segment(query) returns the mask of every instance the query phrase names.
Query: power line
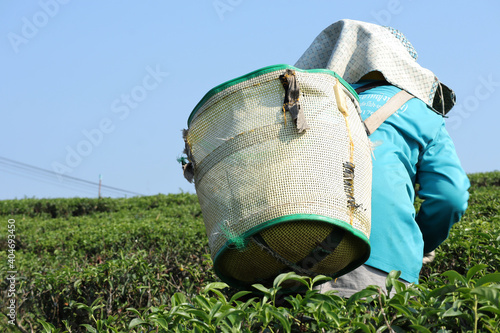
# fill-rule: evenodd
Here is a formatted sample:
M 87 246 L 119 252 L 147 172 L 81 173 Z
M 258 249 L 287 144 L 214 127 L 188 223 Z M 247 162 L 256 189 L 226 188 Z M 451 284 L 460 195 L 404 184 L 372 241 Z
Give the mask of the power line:
M 0 156 L 0 164 L 7 167 L 14 168 L 16 172 L 26 173 L 32 176 L 37 176 L 48 177 L 51 182 L 60 186 L 64 184 L 60 181 L 55 181 L 55 177 L 66 180 L 80 186 L 92 186 L 95 190 L 99 185 L 99 183 L 90 181 L 83 179 L 62 174 L 56 173 L 56 172 L 31 165 Z M 101 184 L 101 188 L 109 190 L 115 192 L 130 194 L 141 196 L 144 195 L 139 193 Z
M 2 171 L 13 175 L 20 176 L 24 178 L 33 180 L 41 182 L 48 184 L 54 184 L 53 180 L 47 179 L 45 179 L 37 175 L 33 174 L 27 174 L 23 172 L 20 172 L 16 170 L 12 170 L 6 169 L 6 166 L 1 164 L 3 162 L 0 162 L 0 171 Z M 58 182 L 58 186 L 75 191 L 90 193 L 95 193 L 95 189 L 86 188 L 76 186 L 79 184 L 74 184 L 68 183 Z
M 84 190 L 88 191 L 90 186 L 94 189 L 100 184 L 79 178 L 61 174 L 24 163 L 16 161 L 0 156 L 0 163 L 8 167 L 15 168 L 17 172 L 22 172 L 27 173 L 32 176 L 44 177 L 48 177 L 51 182 L 60 186 L 62 186 L 64 183 L 60 181 L 56 181 L 53 177 L 61 178 L 65 180 L 73 183 L 73 185 L 83 186 L 88 187 Z M 102 187 L 113 192 L 117 192 L 121 194 L 125 193 L 142 196 L 142 194 L 135 192 L 122 189 L 110 186 L 102 185 Z
M 42 183 L 57 186 L 58 188 L 62 188 L 67 189 L 78 192 L 83 192 L 89 194 L 95 194 L 96 189 L 91 187 L 90 185 L 80 184 L 76 182 L 70 182 L 62 180 L 60 181 L 54 180 L 53 176 L 46 176 L 37 173 L 29 172 L 26 170 L 14 168 L 10 165 L 5 165 L 0 160 L 0 173 L 11 174 L 22 178 L 27 180 L 31 180 Z M 110 194 L 115 195 L 123 195 L 122 193 L 114 192 L 110 192 Z

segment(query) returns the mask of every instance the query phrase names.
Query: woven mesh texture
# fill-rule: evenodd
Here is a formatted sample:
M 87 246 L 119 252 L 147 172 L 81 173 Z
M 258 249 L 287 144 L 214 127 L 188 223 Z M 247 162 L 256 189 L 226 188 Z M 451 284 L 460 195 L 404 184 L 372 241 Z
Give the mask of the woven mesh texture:
M 359 107 L 354 97 L 344 88 L 348 109 L 347 118 L 338 110 L 333 87 L 340 82 L 331 74 L 296 70 L 296 75 L 300 90 L 300 104 L 310 129 L 299 134 L 289 114 L 283 114 L 284 89 L 279 79 L 284 69 L 255 76 L 222 90 L 207 100 L 197 111 L 190 123 L 187 139 L 195 161 L 195 185 L 203 215 L 212 255 L 222 278 L 226 275 L 233 279 L 248 282 L 267 278 L 284 270 L 285 266 L 248 239 L 254 233 L 259 232 L 270 246 L 288 260 L 298 262 L 330 233 L 334 225 L 319 221 L 323 217 L 337 221 L 349 231 L 337 249 L 313 269 L 315 273 L 331 275 L 345 267 L 349 262 L 366 254 L 370 247 L 366 244 L 370 231 L 371 201 L 371 147 L 359 115 Z M 356 204 L 349 203 L 344 185 L 345 163 L 351 161 L 355 164 L 352 192 Z M 302 215 L 318 215 L 318 221 L 304 221 L 281 223 L 272 222 L 282 217 Z M 351 140 L 354 148 L 352 152 L 349 147 Z
M 306 221 L 297 221 L 290 223 L 283 223 L 265 230 L 261 234 L 271 249 L 289 261 L 298 262 L 308 255 L 331 231 L 338 227 L 326 223 Z M 246 250 L 228 249 L 221 254 L 218 269 L 226 276 L 244 283 L 269 282 L 282 272 L 289 271 L 288 266 L 278 260 L 270 254 L 266 252 L 252 242 L 249 242 Z M 312 258 L 315 264 L 310 270 L 318 274 L 333 275 L 354 261 L 362 258 L 368 249 L 366 243 L 362 242 L 350 233 L 346 233 L 340 244 L 334 252 L 318 262 Z

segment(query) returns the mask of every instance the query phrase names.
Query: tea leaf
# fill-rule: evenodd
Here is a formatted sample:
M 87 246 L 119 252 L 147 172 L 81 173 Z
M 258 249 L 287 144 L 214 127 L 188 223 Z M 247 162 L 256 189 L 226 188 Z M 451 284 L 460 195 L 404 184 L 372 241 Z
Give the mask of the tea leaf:
M 139 318 L 134 318 L 129 324 L 129 329 L 133 328 L 134 327 L 142 324 L 147 323 L 147 322 Z
M 470 293 L 476 295 L 480 296 L 485 299 L 489 300 L 490 302 L 498 307 L 500 307 L 500 290 L 495 288 L 482 286 L 481 287 L 477 287 L 473 289 L 472 289 Z
M 463 313 L 460 309 L 461 302 L 459 301 L 455 301 L 452 307 L 451 307 L 442 314 L 443 317 L 452 317 L 462 315 Z
M 411 311 L 409 309 L 402 305 L 398 304 L 390 304 L 388 305 L 392 307 L 402 314 L 409 318 L 413 317 L 413 315 Z
M 485 269 L 489 266 L 488 265 L 482 264 L 478 264 L 474 266 L 467 272 L 466 278 L 468 282 L 470 280 L 476 273 Z
M 44 321 L 45 320 L 38 319 L 37 321 L 42 324 L 43 328 L 44 328 L 45 332 L 50 333 L 54 331 L 55 330 L 55 326 L 51 324 Z
M 240 291 L 236 293 L 235 293 L 231 298 L 229 302 L 231 304 L 238 299 L 246 295 L 251 294 L 251 292 L 249 291 Z
M 333 278 L 326 276 L 322 275 L 319 275 L 315 276 L 312 280 L 312 285 L 316 285 L 317 282 L 323 281 L 327 282 L 325 281 L 331 281 L 332 279 Z
M 423 333 L 431 333 L 431 331 L 425 327 L 421 325 L 413 324 L 411 325 L 409 325 L 409 327 L 414 329 L 415 331 Z
M 81 324 L 83 325 L 79 325 L 85 327 L 87 332 L 93 333 L 97 333 L 97 330 L 90 325 L 88 324 Z
M 477 310 L 482 311 L 489 312 L 500 315 L 500 308 L 492 306 L 484 306 L 480 308 Z
M 447 277 L 451 283 L 455 283 L 460 282 L 465 285 L 467 285 L 467 282 L 463 276 L 457 272 L 453 270 L 450 270 L 443 273 L 441 274 Z
M 227 288 L 229 287 L 226 283 L 222 282 L 212 282 L 205 286 L 204 291 L 205 293 L 209 291 L 217 290 Z
M 254 284 L 251 286 L 258 290 L 266 294 L 270 294 L 270 289 L 269 289 L 265 287 L 261 284 Z
M 370 333 L 372 332 L 369 327 L 369 326 L 361 322 L 360 322 L 357 321 L 352 323 L 353 328 L 357 328 L 361 330 L 366 333 Z
M 476 285 L 477 287 L 482 286 L 489 283 L 500 283 L 500 273 L 490 273 L 492 274 L 488 274 L 482 277 L 476 281 Z
M 308 286 L 308 282 L 302 277 L 298 275 L 294 272 L 287 272 L 289 273 L 284 273 L 279 275 L 274 279 L 273 286 L 277 290 L 283 282 L 289 279 L 290 279 L 301 282 L 301 283 L 306 285 L 307 286 Z
M 438 288 L 431 291 L 428 295 L 429 299 L 430 298 L 441 296 L 454 292 L 458 288 L 454 285 L 445 285 L 443 286 Z
M 367 297 L 369 297 L 374 295 L 378 295 L 380 293 L 376 290 L 370 289 L 364 289 L 352 295 L 348 300 L 346 306 L 348 307 L 352 306 L 352 302 L 353 303 Z

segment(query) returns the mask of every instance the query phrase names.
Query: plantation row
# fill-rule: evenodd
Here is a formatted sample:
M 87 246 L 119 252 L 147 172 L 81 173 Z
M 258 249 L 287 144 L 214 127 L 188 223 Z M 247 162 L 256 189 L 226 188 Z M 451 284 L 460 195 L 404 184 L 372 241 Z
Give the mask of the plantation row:
M 22 215 L 26 217 L 50 217 L 50 218 L 92 215 L 96 213 L 112 213 L 122 211 L 142 211 L 154 209 L 163 208 L 168 210 L 178 205 L 190 205 L 195 198 L 191 195 L 159 195 L 150 197 L 118 198 L 120 199 L 104 198 L 97 199 L 85 198 L 53 199 L 34 199 L 10 200 L 0 201 L 0 216 Z
M 247 291 L 235 290 L 220 282 L 213 272 L 200 208 L 195 195 L 185 193 L 123 199 L 29 199 L 0 201 L 0 211 L 3 235 L 0 239 L 0 270 L 4 278 L 10 270 L 7 231 L 8 221 L 15 221 L 15 292 L 16 308 L 15 325 L 10 325 L 8 315 L 10 281 L 6 278 L 1 280 L 0 326 L 4 331 L 21 332 L 331 332 L 417 331 L 422 332 L 500 332 L 500 310 L 500 171 L 470 175 L 471 184 L 469 208 L 461 222 L 453 227 L 448 240 L 437 249 L 435 261 L 423 268 L 419 285 L 406 287 L 396 281 L 397 272 L 393 272 L 387 282 L 395 294 L 391 298 L 371 286 L 347 300 L 334 295 L 322 295 L 310 290 L 297 295 L 281 296 L 277 292 L 284 280 L 293 279 L 310 288 L 312 281 L 294 274 L 279 277 L 271 289 L 259 286 Z

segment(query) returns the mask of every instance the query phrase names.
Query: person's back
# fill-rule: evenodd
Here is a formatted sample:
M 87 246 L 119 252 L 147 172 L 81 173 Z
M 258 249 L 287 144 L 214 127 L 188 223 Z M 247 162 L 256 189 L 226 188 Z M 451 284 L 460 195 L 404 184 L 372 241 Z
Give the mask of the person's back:
M 447 238 L 450 227 L 459 220 L 467 205 L 469 182 L 461 167 L 452 142 L 445 128 L 443 117 L 437 114 L 421 101 L 413 97 L 382 124 L 370 137 L 374 145 L 372 205 L 372 230 L 371 235 L 372 255 L 366 264 L 387 271 L 394 269 L 402 271 L 401 279 L 411 282 L 417 282 L 424 253 L 432 251 Z M 359 94 L 363 121 L 368 117 L 401 89 L 391 86 L 380 86 Z M 416 217 L 414 208 L 415 192 L 415 183 L 419 184 L 418 196 L 424 200 Z
M 452 142 L 444 126 L 444 118 L 435 111 L 439 107 L 449 110 L 454 102 L 451 90 L 437 81 L 430 71 L 420 68 L 414 61 L 416 54 L 409 43 L 398 31 L 395 35 L 399 41 L 395 43 L 385 29 L 371 24 L 345 20 L 331 26 L 323 32 L 295 65 L 302 68 L 328 68 L 340 74 L 356 88 L 371 83 L 363 80 L 375 73 L 381 78 L 392 82 L 359 93 L 363 121 L 401 90 L 396 84 L 417 97 L 410 100 L 386 120 L 369 138 L 374 145 L 372 204 L 371 256 L 364 266 L 330 283 L 319 286 L 320 291 L 332 289 L 340 290 L 341 295 L 348 296 L 370 284 L 385 286 L 385 276 L 392 270 L 401 270 L 401 280 L 417 283 L 424 253 L 432 251 L 447 238 L 450 227 L 460 219 L 467 206 L 469 181 L 461 167 Z M 419 186 L 418 196 L 424 200 L 417 216 L 414 208 L 415 186 L 418 182 Z M 395 50 L 386 50 L 378 42 L 387 42 Z M 436 88 L 440 88 L 441 100 L 435 97 Z M 443 95 L 443 87 L 450 95 Z M 377 34 L 383 35 L 378 41 Z M 381 71 L 383 76 L 373 70 Z

